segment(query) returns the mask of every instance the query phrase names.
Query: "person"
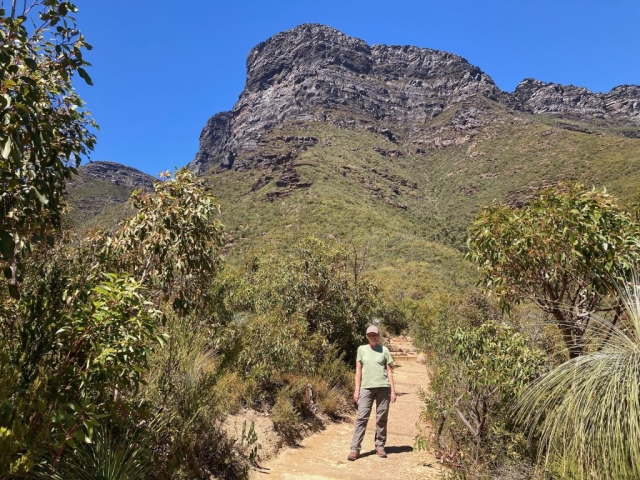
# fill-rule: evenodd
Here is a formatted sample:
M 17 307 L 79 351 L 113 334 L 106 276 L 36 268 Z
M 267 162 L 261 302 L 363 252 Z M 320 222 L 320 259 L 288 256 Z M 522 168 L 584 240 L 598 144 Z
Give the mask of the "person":
M 390 403 L 394 403 L 396 399 L 395 387 L 393 375 L 393 359 L 387 347 L 380 345 L 378 328 L 372 325 L 367 328 L 366 333 L 368 344 L 360 346 L 357 351 L 354 400 L 358 406 L 358 412 L 348 460 L 353 461 L 358 458 L 362 441 L 364 437 L 374 400 L 376 401 L 376 421 L 375 446 L 377 455 L 382 458 L 387 458 L 385 447 L 387 432 L 387 422 Z

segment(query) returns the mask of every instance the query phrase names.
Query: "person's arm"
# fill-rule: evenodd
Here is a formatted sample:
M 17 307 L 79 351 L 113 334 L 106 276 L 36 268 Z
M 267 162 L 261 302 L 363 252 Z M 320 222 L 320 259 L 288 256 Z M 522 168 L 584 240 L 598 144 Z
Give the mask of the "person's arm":
M 358 403 L 360 391 L 361 382 L 362 364 L 360 361 L 356 361 L 355 385 L 355 389 L 353 397 L 355 402 Z
M 394 379 L 393 374 L 393 369 L 391 365 L 387 364 L 386 366 L 388 374 L 388 378 L 390 383 L 391 391 L 391 403 L 395 402 L 397 397 L 396 396 Z

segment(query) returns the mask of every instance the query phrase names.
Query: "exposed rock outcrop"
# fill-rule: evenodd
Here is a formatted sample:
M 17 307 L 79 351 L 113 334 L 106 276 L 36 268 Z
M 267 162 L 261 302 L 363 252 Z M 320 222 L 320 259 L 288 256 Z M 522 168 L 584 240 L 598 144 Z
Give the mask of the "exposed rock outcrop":
M 377 122 L 423 123 L 439 115 L 447 104 L 460 101 L 477 94 L 496 100 L 502 94 L 490 77 L 461 57 L 445 52 L 408 46 L 367 45 L 364 41 L 347 36 L 332 28 L 314 24 L 305 24 L 277 35 L 256 46 L 248 55 L 246 86 L 233 110 L 215 115 L 209 120 L 200 137 L 200 149 L 190 168 L 199 172 L 215 164 L 228 168 L 233 165 L 233 158 L 239 151 L 250 152 L 257 149 L 261 134 L 287 121 L 330 121 L 331 111 L 338 110 Z M 393 140 L 391 132 L 383 128 L 382 134 Z
M 558 114 L 579 119 L 609 119 L 634 124 L 640 126 L 640 87 L 629 85 L 618 86 L 607 93 L 594 93 L 583 87 L 567 86 L 539 81 L 534 79 L 526 79 L 517 86 L 512 96 L 514 107 L 537 114 Z
M 108 181 L 114 185 L 126 187 L 134 189 L 138 188 L 149 189 L 153 188 L 154 177 L 134 168 L 123 165 L 118 163 L 106 161 L 93 161 L 80 167 L 79 170 L 80 175 Z
M 584 88 L 547 83 L 529 79 L 523 80 L 512 94 L 501 91 L 487 74 L 461 57 L 447 52 L 411 46 L 370 45 L 359 39 L 348 36 L 331 27 L 315 24 L 306 24 L 278 34 L 259 44 L 248 54 L 246 86 L 232 111 L 214 114 L 201 133 L 199 153 L 189 167 L 196 172 L 202 172 L 212 167 L 233 168 L 238 156 L 244 157 L 243 167 L 250 166 L 249 158 L 255 158 L 264 134 L 288 122 L 322 121 L 331 122 L 341 128 L 352 128 L 359 123 L 395 143 L 397 138 L 388 126 L 416 127 L 430 122 L 448 108 L 461 104 L 461 109 L 448 124 L 431 127 L 432 136 L 412 139 L 416 143 L 444 148 L 469 141 L 489 121 L 481 98 L 500 106 L 532 113 L 554 115 L 571 119 L 596 119 L 631 127 L 628 131 L 620 131 L 621 135 L 636 136 L 640 122 L 640 86 L 619 86 L 608 93 L 596 94 Z

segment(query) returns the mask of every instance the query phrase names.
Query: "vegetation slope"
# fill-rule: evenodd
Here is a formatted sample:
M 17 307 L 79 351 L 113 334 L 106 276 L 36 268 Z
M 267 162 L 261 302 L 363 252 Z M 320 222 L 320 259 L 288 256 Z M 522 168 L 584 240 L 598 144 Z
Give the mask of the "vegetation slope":
M 361 251 L 367 251 L 369 270 L 396 299 L 409 298 L 418 300 L 431 293 L 465 287 L 475 282 L 475 274 L 462 259 L 467 230 L 480 206 L 498 201 L 516 205 L 525 202 L 542 186 L 570 180 L 608 189 L 625 202 L 633 202 L 640 175 L 640 139 L 620 136 L 614 127 L 573 122 L 546 116 L 515 113 L 483 99 L 477 101 L 484 104 L 484 126 L 462 136 L 451 125 L 451 118 L 471 106 L 462 104 L 420 128 L 453 142 L 447 147 L 415 144 L 409 140 L 409 132 L 397 128 L 393 130 L 394 142 L 382 134 L 343 122 L 324 123 L 318 122 L 289 124 L 265 134 L 258 155 L 274 157 L 291 153 L 291 146 L 284 139 L 295 137 L 314 137 L 317 144 L 296 152 L 293 160 L 282 165 L 229 169 L 215 168 L 204 174 L 206 181 L 221 203 L 223 223 L 227 226 L 231 247 L 226 251 L 230 259 L 238 259 L 251 250 L 269 248 L 284 249 L 308 235 L 337 238 Z M 293 175 L 298 176 L 293 183 L 287 180 Z

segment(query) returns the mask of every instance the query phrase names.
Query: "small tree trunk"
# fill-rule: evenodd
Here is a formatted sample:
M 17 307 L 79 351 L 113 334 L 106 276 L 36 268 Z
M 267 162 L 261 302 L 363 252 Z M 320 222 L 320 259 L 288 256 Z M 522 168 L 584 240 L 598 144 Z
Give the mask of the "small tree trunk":
M 568 351 L 570 359 L 576 358 L 582 354 L 583 347 L 582 344 L 582 333 L 577 331 L 574 327 L 574 323 L 569 319 L 558 309 L 554 309 L 552 313 L 558 324 L 558 328 L 561 330 L 563 340 Z

